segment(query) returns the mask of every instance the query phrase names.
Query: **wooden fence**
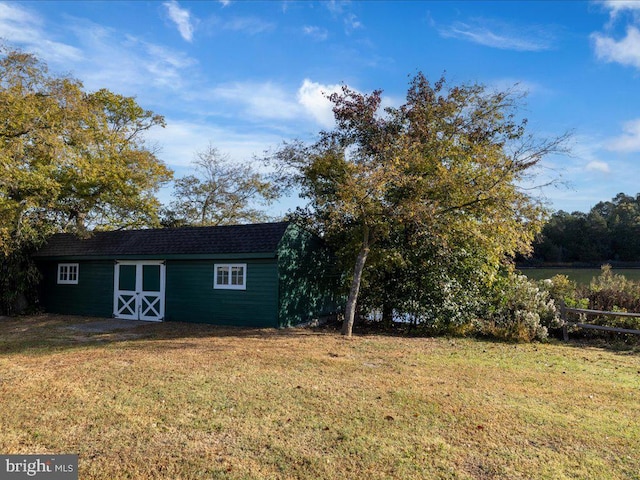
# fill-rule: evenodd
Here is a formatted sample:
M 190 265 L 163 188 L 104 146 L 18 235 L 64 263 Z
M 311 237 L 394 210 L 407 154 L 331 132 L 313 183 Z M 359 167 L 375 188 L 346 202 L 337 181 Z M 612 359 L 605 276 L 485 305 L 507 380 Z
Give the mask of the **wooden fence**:
M 575 308 L 568 308 L 562 301 L 561 308 L 561 317 L 563 321 L 563 335 L 564 341 L 569 341 L 568 330 L 568 326 L 577 326 L 582 328 L 599 330 L 618 333 L 631 334 L 640 335 L 640 330 L 629 329 L 597 325 L 589 324 L 578 322 L 569 321 L 567 317 L 567 313 L 573 313 L 591 315 L 597 315 L 610 316 L 625 317 L 640 318 L 640 313 L 620 312 L 614 312 Z

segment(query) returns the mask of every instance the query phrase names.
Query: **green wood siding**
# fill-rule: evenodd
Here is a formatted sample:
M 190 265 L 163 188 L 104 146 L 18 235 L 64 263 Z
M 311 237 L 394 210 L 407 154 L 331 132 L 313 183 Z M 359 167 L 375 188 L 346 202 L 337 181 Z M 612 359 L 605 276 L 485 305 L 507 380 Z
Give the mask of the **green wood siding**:
M 40 264 L 40 268 L 43 275 L 43 280 L 40 287 L 40 297 L 46 311 L 52 313 L 106 317 L 111 317 L 113 312 L 113 303 L 114 261 L 80 261 L 79 266 L 79 272 L 78 284 L 57 284 L 57 264 L 66 262 L 48 262 Z
M 279 327 L 291 326 L 337 312 L 339 302 L 337 301 L 338 281 L 334 258 L 319 238 L 292 224 L 288 228 L 279 244 L 278 255 L 279 287 Z
M 274 327 L 278 325 L 277 318 L 278 286 L 276 259 L 262 260 L 235 258 L 228 263 L 246 263 L 247 267 L 246 290 L 214 289 L 214 263 L 222 263 L 218 260 L 204 261 L 172 260 L 167 262 L 165 319 L 169 321 L 178 321 L 260 327 Z

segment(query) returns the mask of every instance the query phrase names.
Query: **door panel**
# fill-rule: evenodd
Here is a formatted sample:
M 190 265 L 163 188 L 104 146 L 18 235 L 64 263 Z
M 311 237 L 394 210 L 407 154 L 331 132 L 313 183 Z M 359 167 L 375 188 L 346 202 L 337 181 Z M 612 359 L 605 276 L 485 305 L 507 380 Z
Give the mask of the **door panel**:
M 128 264 L 119 264 L 115 266 L 119 268 L 119 280 L 118 289 L 122 291 L 136 291 L 136 265 Z
M 145 293 L 140 296 L 140 320 L 162 320 L 163 316 L 162 309 L 162 301 L 159 294 L 153 294 Z
M 134 293 L 129 294 L 120 292 L 117 297 L 117 307 L 116 311 L 119 318 L 137 319 L 136 294 Z
M 142 267 L 142 290 L 146 292 L 160 292 L 161 276 L 160 271 L 162 265 L 159 264 L 155 265 L 144 264 Z

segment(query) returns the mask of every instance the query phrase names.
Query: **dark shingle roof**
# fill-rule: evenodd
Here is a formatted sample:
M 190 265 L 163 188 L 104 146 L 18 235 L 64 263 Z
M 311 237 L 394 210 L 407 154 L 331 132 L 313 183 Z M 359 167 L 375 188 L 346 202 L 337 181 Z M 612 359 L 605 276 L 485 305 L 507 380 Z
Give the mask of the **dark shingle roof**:
M 142 255 L 206 255 L 256 253 L 275 253 L 279 242 L 288 226 L 288 222 L 208 227 L 193 227 L 99 232 L 95 232 L 88 238 L 83 239 L 71 234 L 57 234 L 51 237 L 46 245 L 36 253 L 36 257 L 99 256 Z

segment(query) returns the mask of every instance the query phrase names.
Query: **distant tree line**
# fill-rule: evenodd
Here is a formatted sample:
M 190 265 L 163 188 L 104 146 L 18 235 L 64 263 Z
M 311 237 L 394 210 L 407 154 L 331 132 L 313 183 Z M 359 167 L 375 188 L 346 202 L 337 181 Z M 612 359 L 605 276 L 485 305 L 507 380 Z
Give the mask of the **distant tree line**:
M 561 210 L 553 214 L 534 243 L 534 250 L 529 262 L 573 263 L 578 262 L 588 263 L 608 261 L 633 262 L 640 262 L 640 193 L 633 196 L 620 193 L 610 201 L 599 202 L 588 213 L 578 212 L 569 213 Z

